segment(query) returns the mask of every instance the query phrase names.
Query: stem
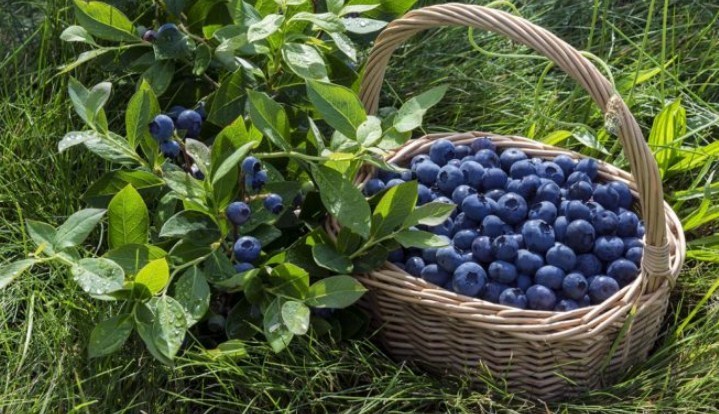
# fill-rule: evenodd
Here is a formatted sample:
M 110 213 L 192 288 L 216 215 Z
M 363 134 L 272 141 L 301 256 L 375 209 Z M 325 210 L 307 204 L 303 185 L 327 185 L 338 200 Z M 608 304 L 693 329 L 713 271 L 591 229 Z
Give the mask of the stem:
M 294 151 L 286 151 L 282 152 L 258 153 L 253 155 L 260 159 L 283 158 L 294 158 L 303 160 L 308 161 L 326 161 L 330 159 L 322 156 L 315 156 L 309 155 Z

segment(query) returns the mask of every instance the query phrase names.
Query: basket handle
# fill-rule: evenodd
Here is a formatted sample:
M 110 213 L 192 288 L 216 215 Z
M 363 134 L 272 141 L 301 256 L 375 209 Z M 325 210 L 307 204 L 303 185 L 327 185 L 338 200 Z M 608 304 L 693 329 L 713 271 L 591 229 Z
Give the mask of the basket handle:
M 417 33 L 426 29 L 445 26 L 463 26 L 483 29 L 503 35 L 518 43 L 528 46 L 551 60 L 582 86 L 602 110 L 608 121 L 617 126 L 616 130 L 636 181 L 642 216 L 645 221 L 645 250 L 642 266 L 648 277 L 647 292 L 655 292 L 663 283 L 665 278 L 672 281 L 667 238 L 662 185 L 657 164 L 643 137 L 639 126 L 625 103 L 598 69 L 570 45 L 547 30 L 519 17 L 497 10 L 480 6 L 455 3 L 448 3 L 414 10 L 389 24 L 378 37 L 368 59 L 360 89 L 360 98 L 369 114 L 377 111 L 380 92 L 388 62 L 394 51 L 405 41 Z

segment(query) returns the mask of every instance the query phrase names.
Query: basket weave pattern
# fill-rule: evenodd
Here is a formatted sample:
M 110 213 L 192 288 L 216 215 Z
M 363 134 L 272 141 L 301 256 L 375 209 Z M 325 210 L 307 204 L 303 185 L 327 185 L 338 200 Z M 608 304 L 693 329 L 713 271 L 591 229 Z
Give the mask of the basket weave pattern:
M 379 336 L 386 349 L 397 358 L 413 360 L 435 372 L 466 373 L 503 379 L 510 390 L 522 392 L 543 399 L 555 399 L 607 384 L 630 367 L 645 360 L 657 337 L 667 308 L 669 295 L 685 258 L 685 240 L 678 217 L 664 201 L 658 168 L 635 119 L 606 78 L 575 49 L 546 30 L 525 20 L 500 11 L 483 7 L 450 3 L 415 10 L 390 24 L 378 37 L 368 60 L 360 95 L 368 113 L 376 113 L 385 71 L 392 53 L 406 40 L 422 30 L 444 26 L 466 26 L 494 31 L 531 48 L 552 60 L 586 90 L 614 126 L 633 174 L 600 162 L 599 175 L 601 180 L 626 182 L 633 191 L 646 227 L 644 256 L 639 277 L 603 303 L 569 312 L 520 310 L 453 293 L 410 275 L 390 263 L 373 272 L 356 276 L 369 290 L 362 302 L 380 328 Z M 404 167 L 414 155 L 427 153 L 433 140 L 444 138 L 459 144 L 467 144 L 480 136 L 489 136 L 499 149 L 511 147 L 523 149 L 530 157 L 551 158 L 562 153 L 581 159 L 581 154 L 535 142 L 526 138 L 474 132 L 429 135 L 410 142 L 393 153 L 387 161 Z M 372 170 L 367 170 L 359 179 L 362 183 L 371 177 Z M 338 231 L 337 222 L 331 221 L 330 230 Z

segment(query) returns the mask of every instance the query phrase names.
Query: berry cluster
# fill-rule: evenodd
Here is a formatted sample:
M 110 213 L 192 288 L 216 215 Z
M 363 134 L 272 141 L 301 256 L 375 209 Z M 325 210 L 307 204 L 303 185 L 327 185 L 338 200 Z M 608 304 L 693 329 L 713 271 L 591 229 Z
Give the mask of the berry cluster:
M 256 261 L 260 256 L 262 245 L 257 238 L 246 235 L 237 238 L 233 247 L 233 251 L 236 262 L 234 266 L 237 272 L 240 273 L 254 268 L 252 262 Z M 242 174 L 244 175 L 247 189 L 252 188 L 255 192 L 260 191 L 267 181 L 267 172 L 263 170 L 261 162 L 256 158 L 251 156 L 244 159 L 241 165 Z M 225 212 L 227 218 L 235 228 L 244 224 L 250 219 L 252 212 L 250 206 L 246 203 L 242 201 L 236 201 L 229 204 Z M 265 209 L 273 214 L 278 215 L 283 211 L 283 200 L 281 196 L 277 194 L 271 193 L 264 196 L 263 205 Z
M 439 226 L 419 228 L 444 237 L 450 245 L 442 248 L 396 250 L 388 259 L 412 275 L 452 291 L 492 302 L 523 309 L 567 311 L 602 302 L 637 278 L 643 251 L 644 226 L 632 209 L 633 199 L 629 187 L 621 182 L 597 183 L 598 165 L 593 159 L 575 160 L 566 155 L 559 155 L 551 161 L 530 157 L 520 149 L 508 148 L 499 153 L 490 138 L 478 138 L 469 145 L 455 145 L 447 140 L 438 140 L 430 148 L 429 154 L 414 156 L 409 169 L 399 173 L 382 170 L 365 184 L 363 191 L 368 196 L 410 180 L 418 180 L 418 206 L 431 201 L 457 204 L 454 214 Z
M 188 138 L 198 138 L 205 118 L 204 104 L 200 104 L 196 109 L 188 109 L 181 106 L 174 106 L 165 114 L 157 115 L 149 125 L 150 132 L 153 137 L 160 145 L 160 149 L 164 156 L 171 158 L 177 157 L 181 153 L 181 148 L 178 142 L 173 139 L 176 130 L 184 131 L 183 137 Z

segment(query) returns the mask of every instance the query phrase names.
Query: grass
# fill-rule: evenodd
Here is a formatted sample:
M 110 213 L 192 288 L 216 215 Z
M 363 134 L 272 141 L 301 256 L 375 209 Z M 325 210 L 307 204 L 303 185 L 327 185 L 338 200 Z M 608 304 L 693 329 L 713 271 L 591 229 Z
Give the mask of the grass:
M 5 369 L 0 374 L 0 413 L 49 412 L 360 412 L 575 412 L 598 413 L 662 412 L 719 412 L 719 304 L 714 293 L 719 273 L 716 263 L 689 260 L 678 283 L 667 318 L 665 332 L 649 361 L 634 368 L 618 384 L 560 404 L 546 404 L 509 394 L 499 386 L 482 389 L 473 388 L 463 378 L 438 378 L 423 373 L 416 367 L 395 362 L 369 340 L 335 343 L 308 338 L 293 345 L 289 352 L 274 356 L 263 344 L 249 344 L 249 356 L 238 361 L 208 361 L 197 349 L 186 354 L 173 370 L 155 363 L 135 338 L 120 354 L 99 360 L 88 361 L 84 348 L 92 325 L 112 311 L 106 304 L 87 299 L 60 269 L 40 267 L 0 292 L 0 361 Z M 26 237 L 20 224 L 25 217 L 58 222 L 82 205 L 79 198 L 85 188 L 108 166 L 79 150 L 58 156 L 55 144 L 64 133 L 80 127 L 66 95 L 66 77 L 55 76 L 57 66 L 72 59 L 76 51 L 57 40 L 60 32 L 73 19 L 66 0 L 0 0 L 0 188 L 0 255 L 3 261 L 27 253 Z M 591 52 L 607 62 L 646 135 L 662 106 L 680 97 L 687 111 L 688 131 L 681 139 L 680 153 L 699 152 L 717 136 L 719 77 L 719 6 L 703 1 L 604 1 L 549 0 L 516 4 L 523 16 L 555 32 L 574 46 Z M 541 138 L 558 129 L 574 129 L 578 124 L 598 128 L 602 121 L 587 95 L 555 68 L 542 75 L 545 62 L 496 54 L 528 54 L 495 36 L 475 32 L 475 38 L 492 56 L 471 49 L 464 29 L 447 29 L 422 35 L 397 53 L 387 77 L 385 104 L 427 88 L 432 83 L 451 83 L 445 104 L 431 110 L 428 130 L 476 129 Z M 704 186 L 717 161 L 710 155 L 697 170 L 668 174 L 664 182 L 667 197 L 684 220 L 697 208 L 699 200 L 682 201 L 678 192 Z M 716 221 L 708 220 L 688 234 L 691 240 L 716 233 Z M 606 140 L 609 156 L 593 150 L 587 153 L 621 163 L 620 147 Z M 88 83 L 103 79 L 103 74 L 84 68 L 74 75 Z M 108 114 L 117 125 L 123 114 L 118 111 Z M 718 261 L 719 253 L 708 249 L 707 259 Z M 116 92 L 113 98 L 120 108 L 124 93 Z M 572 137 L 562 145 L 582 148 Z

